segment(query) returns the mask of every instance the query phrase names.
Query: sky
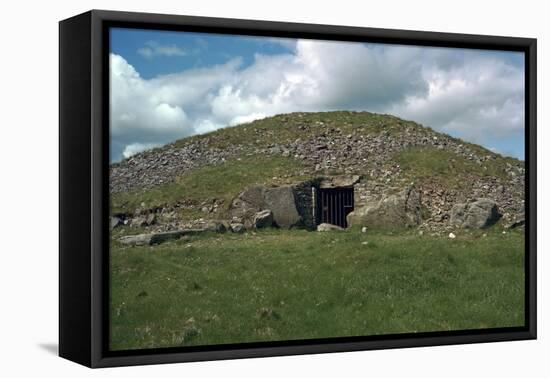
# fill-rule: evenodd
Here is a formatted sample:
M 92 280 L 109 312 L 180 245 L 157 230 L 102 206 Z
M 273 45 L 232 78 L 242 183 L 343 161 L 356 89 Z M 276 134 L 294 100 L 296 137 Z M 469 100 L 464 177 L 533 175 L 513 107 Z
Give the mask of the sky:
M 392 114 L 482 146 L 504 155 L 524 159 L 524 126 L 525 120 L 524 53 L 516 52 L 411 46 L 384 44 L 243 36 L 114 28 L 110 33 L 110 111 L 111 161 L 115 162 L 145 150 L 186 137 L 282 113 L 305 111 L 353 110 Z

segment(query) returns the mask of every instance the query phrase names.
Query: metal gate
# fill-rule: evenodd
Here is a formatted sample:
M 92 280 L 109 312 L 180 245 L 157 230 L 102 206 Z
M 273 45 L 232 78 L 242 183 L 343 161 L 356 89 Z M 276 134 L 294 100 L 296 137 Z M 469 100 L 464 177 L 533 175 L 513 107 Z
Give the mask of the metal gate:
M 347 222 L 346 217 L 354 208 L 354 190 L 352 186 L 351 188 L 341 188 L 319 189 L 318 196 L 318 208 L 317 224 L 324 223 L 330 223 L 345 228 L 347 227 Z

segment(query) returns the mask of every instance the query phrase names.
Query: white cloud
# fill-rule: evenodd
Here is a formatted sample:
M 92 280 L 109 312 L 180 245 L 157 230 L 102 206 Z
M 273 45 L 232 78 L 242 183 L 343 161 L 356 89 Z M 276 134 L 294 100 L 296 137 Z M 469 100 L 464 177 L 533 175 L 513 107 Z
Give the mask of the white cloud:
M 440 131 L 448 132 L 476 142 L 483 142 L 488 138 L 509 137 L 523 132 L 523 67 L 492 55 L 470 50 L 378 45 L 321 41 L 297 40 L 293 52 L 269 56 L 257 54 L 251 64 L 243 68 L 240 58 L 234 58 L 221 65 L 193 69 L 145 80 L 120 56 L 111 54 L 111 113 L 114 160 L 127 146 L 135 143 L 157 145 L 179 138 L 281 113 L 297 111 L 318 111 L 342 109 L 367 110 L 388 113 L 417 121 Z
M 174 139 L 183 137 L 192 133 L 193 131 L 186 114 L 182 107 L 177 104 L 166 101 L 157 94 L 160 88 L 151 81 L 142 79 L 134 68 L 118 55 L 111 54 L 111 94 L 110 98 L 111 104 L 111 137 L 118 149 L 112 158 L 118 159 L 125 146 L 137 143 L 148 145 L 162 144 Z
M 183 137 L 213 130 L 228 125 L 230 118 L 224 118 L 220 121 L 210 116 L 212 97 L 219 88 L 234 77 L 240 64 L 238 59 L 229 61 L 225 64 L 204 69 L 191 69 L 180 74 L 166 75 L 144 80 L 139 74 L 123 57 L 112 53 L 110 57 L 110 80 L 111 90 L 110 103 L 111 139 L 112 143 L 111 160 L 120 160 L 127 145 L 138 143 L 144 145 L 160 145 Z
M 423 77 L 429 87 L 428 93 L 423 95 L 415 94 L 408 97 L 405 101 L 390 108 L 389 112 L 429 125 L 438 130 L 457 135 L 477 143 L 486 143 L 489 139 L 509 137 L 514 134 L 522 135 L 524 128 L 524 76 L 523 67 L 514 66 L 492 57 L 483 57 L 467 54 L 463 56 L 456 56 L 455 67 L 451 69 L 434 64 L 428 65 L 423 69 Z
M 162 45 L 157 42 L 153 41 L 146 42 L 144 47 L 139 48 L 137 51 L 142 57 L 149 59 L 153 58 L 157 56 L 166 56 L 170 57 L 175 56 L 184 56 L 188 53 L 182 48 L 175 45 Z
M 122 154 L 124 158 L 128 158 L 136 154 L 159 146 L 158 144 L 148 144 L 138 143 L 134 143 L 126 146 L 123 151 Z

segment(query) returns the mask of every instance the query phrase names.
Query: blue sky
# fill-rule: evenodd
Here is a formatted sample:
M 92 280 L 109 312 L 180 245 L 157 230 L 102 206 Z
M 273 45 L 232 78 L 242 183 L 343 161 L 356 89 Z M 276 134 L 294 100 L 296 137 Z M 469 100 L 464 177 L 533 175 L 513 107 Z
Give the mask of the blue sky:
M 483 146 L 500 153 L 524 159 L 524 62 L 523 53 L 376 44 L 286 39 L 130 29 L 111 29 L 111 161 L 117 161 L 140 151 L 185 137 L 281 113 L 297 111 L 362 110 L 393 114 Z
M 244 36 L 235 38 L 227 35 L 181 32 L 140 30 L 136 29 L 124 29 L 116 28 L 111 30 L 111 52 L 122 56 L 139 72 L 142 78 L 147 79 L 160 75 L 184 71 L 191 68 L 206 67 L 224 63 L 234 57 L 241 57 L 243 61 L 242 69 L 253 63 L 255 53 L 270 55 L 286 53 L 290 51 L 287 47 L 280 43 L 273 42 L 264 38 L 248 37 Z M 172 48 L 163 51 L 158 49 L 159 45 Z

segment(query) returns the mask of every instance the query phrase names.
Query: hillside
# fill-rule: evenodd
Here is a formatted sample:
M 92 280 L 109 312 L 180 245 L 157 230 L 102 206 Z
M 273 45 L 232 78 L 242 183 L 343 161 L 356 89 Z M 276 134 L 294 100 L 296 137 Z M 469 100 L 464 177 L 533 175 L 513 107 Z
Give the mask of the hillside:
M 245 188 L 259 184 L 269 187 L 293 184 L 306 180 L 343 174 L 360 176 L 362 180 L 358 187 L 360 200 L 368 204 L 411 185 L 420 193 L 422 205 L 422 227 L 435 230 L 447 227 L 452 205 L 481 198 L 489 198 L 497 203 L 504 223 L 514 222 L 523 215 L 525 163 L 515 159 L 501 156 L 482 147 L 439 133 L 415 123 L 391 116 L 362 112 L 339 111 L 322 113 L 296 113 L 280 115 L 180 140 L 174 143 L 139 154 L 112 165 L 110 169 L 111 181 L 112 213 L 123 219 L 146 215 L 150 216 L 155 229 L 164 230 L 178 228 L 198 219 L 227 219 L 231 203 Z

